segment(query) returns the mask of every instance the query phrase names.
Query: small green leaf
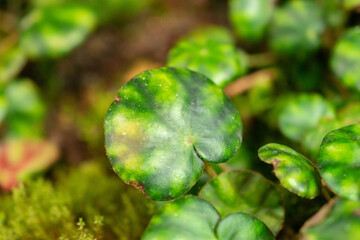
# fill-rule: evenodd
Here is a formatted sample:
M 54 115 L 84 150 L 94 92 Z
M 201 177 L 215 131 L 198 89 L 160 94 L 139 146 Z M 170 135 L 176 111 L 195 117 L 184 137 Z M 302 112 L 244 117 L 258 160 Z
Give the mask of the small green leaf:
M 331 68 L 334 73 L 344 85 L 350 88 L 355 90 L 360 91 L 360 48 L 359 44 L 360 38 L 360 27 L 355 27 L 347 30 L 344 34 L 338 41 L 335 46 L 330 61 Z
M 160 240 L 175 239 L 190 240 L 194 239 L 199 240 L 223 240 L 238 239 L 255 240 L 260 239 L 264 240 L 271 239 L 275 239 L 270 230 L 259 220 L 249 215 L 242 213 L 232 214 L 221 220 L 219 215 L 214 207 L 206 201 L 193 196 L 188 196 L 169 203 L 165 204 L 158 214 L 153 217 L 143 235 L 142 240 Z
M 259 174 L 253 172 L 243 171 L 235 171 L 221 174 L 207 183 L 198 196 L 210 202 L 219 212 L 224 217 L 230 213 L 243 212 L 253 215 L 262 221 L 271 229 L 274 234 L 277 234 L 281 228 L 284 217 L 284 209 L 281 197 L 274 184 L 267 180 Z
M 50 5 L 45 7 L 33 9 L 22 21 L 22 30 L 20 42 L 22 50 L 31 58 L 51 57 L 55 58 L 60 57 L 68 53 L 74 48 L 83 42 L 95 26 L 96 22 L 96 16 L 93 10 L 86 5 L 71 2 L 57 5 Z
M 258 41 L 264 36 L 266 28 L 270 22 L 275 6 L 275 0 L 231 0 L 229 3 L 229 14 L 230 20 L 235 31 L 240 38 L 250 41 Z
M 260 148 L 258 154 L 260 159 L 265 162 L 274 166 L 274 172 L 277 177 L 282 185 L 287 189 L 292 192 L 302 197 L 311 199 L 317 196 L 320 192 L 322 186 L 320 177 L 318 173 L 314 164 L 307 158 L 301 154 L 288 147 L 287 146 L 273 143 L 270 143 Z
M 360 239 L 360 202 L 337 198 L 336 200 L 332 200 L 322 208 L 321 207 L 320 211 L 307 221 L 301 229 L 302 236 L 301 240 L 311 240 L 354 239 Z
M 32 174 L 43 170 L 47 168 L 57 160 L 58 152 L 57 146 L 50 142 L 33 140 L 10 140 L 0 144 L 0 187 L 6 190 L 10 190 L 18 185 L 19 182 L 24 180 Z
M 332 131 L 326 135 L 320 148 L 318 160 L 318 165 L 321 176 L 329 187 L 337 194 L 345 198 L 356 200 L 360 200 L 360 183 L 359 179 L 360 173 L 360 124 L 355 124 Z
M 304 57 L 315 50 L 317 50 L 321 42 L 321 37 L 324 27 L 322 19 L 321 9 L 319 7 L 316 2 L 305 0 L 297 0 L 288 2 L 284 5 L 276 9 L 270 32 L 270 46 L 277 53 L 285 55 L 295 55 L 300 57 Z
M 306 131 L 302 140 L 301 141 L 302 144 L 305 149 L 312 157 L 316 158 L 318 154 L 319 149 L 323 139 L 326 135 L 327 133 L 331 131 L 339 128 L 343 125 L 337 120 L 333 119 L 326 119 L 326 118 L 320 120 L 318 125 Z
M 261 240 L 275 240 L 274 236 L 265 224 L 258 219 L 250 215 L 243 213 L 234 213 L 236 214 L 231 214 L 224 218 L 219 224 L 217 228 L 217 235 L 219 240 Z
M 133 78 L 123 87 L 119 90 L 117 99 L 109 107 L 105 120 L 106 151 L 116 173 L 127 183 L 140 188 L 154 200 L 166 200 L 178 197 L 187 192 L 200 177 L 204 167 L 204 161 L 212 163 L 219 163 L 227 161 L 235 154 L 241 143 L 242 128 L 239 115 L 231 103 L 220 89 L 202 74 L 183 69 L 169 68 L 161 68 L 143 72 Z
M 335 117 L 335 111 L 333 106 L 325 99 L 321 96 L 317 94 L 301 94 L 289 100 L 284 107 L 281 112 L 279 116 L 279 126 L 282 133 L 287 137 L 295 141 L 300 141 L 306 131 L 311 128 L 317 126 L 321 118 L 325 118 L 332 119 Z
M 193 33 L 181 40 L 171 49 L 169 53 L 167 65 L 174 67 L 186 68 L 203 74 L 207 76 L 219 86 L 222 87 L 229 83 L 237 77 L 246 73 L 246 58 L 244 53 L 237 50 L 234 45 L 230 35 L 226 29 L 218 27 L 211 27 Z

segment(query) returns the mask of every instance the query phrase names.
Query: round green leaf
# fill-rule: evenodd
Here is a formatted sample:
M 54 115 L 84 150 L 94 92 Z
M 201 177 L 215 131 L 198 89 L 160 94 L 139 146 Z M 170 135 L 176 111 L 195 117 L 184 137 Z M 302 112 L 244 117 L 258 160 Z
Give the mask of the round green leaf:
M 339 80 L 346 86 L 350 88 L 355 90 L 360 91 L 360 47 L 358 43 L 360 42 L 360 30 L 359 26 L 354 28 L 348 29 L 345 33 L 336 44 L 334 48 L 330 63 L 332 70 Z
M 59 57 L 70 52 L 74 48 L 84 41 L 84 40 L 92 30 L 94 28 L 96 21 L 96 16 L 94 12 L 90 7 L 76 3 L 65 3 L 58 5 L 51 5 L 44 7 L 35 9 L 24 18 L 22 22 L 22 30 L 20 43 L 23 50 L 30 58 L 49 57 Z
M 116 173 L 126 182 L 142 189 L 147 195 L 156 200 L 165 200 L 175 198 L 183 194 L 190 189 L 201 175 L 204 165 L 203 160 L 213 163 L 225 162 L 235 154 L 241 143 L 242 128 L 239 115 L 233 106 L 221 90 L 207 78 L 201 74 L 184 69 L 168 68 L 160 68 L 143 72 L 132 79 L 123 87 L 119 90 L 117 99 L 110 105 L 105 119 L 106 151 Z
M 306 131 L 311 128 L 316 126 L 321 118 L 326 118 L 331 119 L 335 117 L 335 111 L 332 105 L 325 99 L 321 96 L 316 94 L 301 94 L 288 101 L 281 112 L 279 118 L 279 126 L 282 133 L 287 137 L 295 141 L 300 141 Z
M 345 198 L 348 198 L 354 200 L 360 200 L 360 183 L 359 179 L 360 173 L 360 124 L 356 124 L 332 131 L 326 135 L 320 148 L 318 160 L 318 165 L 321 176 L 329 187 L 337 194 Z
M 318 154 L 319 149 L 323 139 L 326 135 L 327 133 L 331 131 L 339 128 L 343 125 L 337 120 L 333 119 L 326 119 L 326 118 L 320 120 L 318 125 L 306 131 L 302 140 L 301 141 L 302 144 L 305 149 L 312 157 L 316 158 Z
M 275 7 L 275 0 L 231 0 L 229 3 L 229 14 L 230 20 L 235 31 L 239 37 L 249 41 L 256 41 L 260 40 L 263 36 L 271 18 Z
M 240 212 L 244 212 L 253 215 L 262 221 L 271 229 L 274 234 L 278 233 L 282 226 L 282 223 L 284 219 L 284 209 L 281 197 L 274 184 L 267 180 L 259 174 L 245 171 L 235 171 L 221 174 L 207 183 L 198 196 L 210 202 L 219 212 L 223 217 L 231 213 Z
M 301 154 L 288 147 L 287 146 L 273 143 L 270 143 L 260 148 L 258 154 L 260 159 L 265 162 L 274 166 L 274 172 L 277 177 L 282 185 L 287 189 L 292 192 L 302 197 L 311 199 L 317 196 L 320 192 L 322 186 L 320 177 L 318 173 L 314 164 L 307 158 Z
M 170 50 L 167 63 L 168 66 L 185 68 L 204 74 L 217 84 L 221 88 L 239 76 L 245 74 L 246 70 L 246 59 L 243 52 L 239 53 L 233 44 L 230 35 L 225 28 L 211 27 L 193 33 L 181 40 Z
M 167 239 L 182 240 L 224 240 L 237 239 L 256 240 L 260 239 L 264 240 L 271 239 L 275 239 L 270 230 L 259 220 L 249 215 L 243 213 L 231 214 L 221 221 L 219 215 L 214 207 L 206 201 L 193 196 L 188 196 L 176 200 L 172 202 L 165 204 L 158 214 L 153 217 L 143 235 L 142 240 L 169 240 Z
M 184 239 L 193 239 L 216 240 L 215 229 L 220 217 L 215 208 L 207 202 L 194 196 L 186 196 L 188 197 L 181 198 L 173 202 L 165 204 L 158 214 L 153 217 L 150 222 L 142 237 L 142 240 L 151 240 Z
M 326 205 L 316 214 L 305 223 L 301 230 L 302 236 L 301 240 L 326 240 L 349 239 L 360 239 L 360 201 L 353 201 L 340 198 L 335 199 L 337 200 L 333 200 Z
M 322 19 L 321 10 L 315 2 L 307 0 L 296 0 L 287 2 L 285 5 L 276 9 L 273 21 L 271 25 L 270 34 L 270 47 L 276 52 L 280 54 L 289 55 L 305 56 L 318 48 L 321 42 L 321 37 L 324 27 Z
M 275 238 L 267 226 L 262 222 L 258 219 L 250 215 L 243 213 L 236 213 L 229 215 L 220 222 L 217 228 L 217 235 L 219 240 L 260 240 L 258 239 L 265 240 L 275 240 Z

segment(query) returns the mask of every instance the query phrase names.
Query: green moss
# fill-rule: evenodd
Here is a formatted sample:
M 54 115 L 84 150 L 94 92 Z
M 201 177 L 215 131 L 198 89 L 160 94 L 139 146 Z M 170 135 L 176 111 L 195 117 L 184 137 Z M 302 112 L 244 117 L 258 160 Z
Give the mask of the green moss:
M 145 199 L 142 194 L 131 188 L 126 186 L 115 176 L 107 176 L 104 170 L 96 164 L 87 164 L 68 173 L 63 172 L 59 174 L 55 184 L 44 180 L 39 180 L 27 183 L 14 190 L 12 194 L 0 197 L 0 240 L 55 239 L 67 240 L 90 239 L 136 239 L 140 237 L 154 209 L 153 203 Z

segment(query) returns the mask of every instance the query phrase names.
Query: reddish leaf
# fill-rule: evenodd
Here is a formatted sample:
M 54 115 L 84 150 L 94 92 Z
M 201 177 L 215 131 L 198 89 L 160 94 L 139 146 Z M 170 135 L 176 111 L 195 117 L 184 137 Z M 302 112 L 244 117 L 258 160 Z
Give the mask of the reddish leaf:
M 47 141 L 27 140 L 9 140 L 0 144 L 0 187 L 5 190 L 10 190 L 18 185 L 19 182 L 24 180 L 32 174 L 46 169 L 56 161 L 58 156 L 58 148 L 52 143 Z

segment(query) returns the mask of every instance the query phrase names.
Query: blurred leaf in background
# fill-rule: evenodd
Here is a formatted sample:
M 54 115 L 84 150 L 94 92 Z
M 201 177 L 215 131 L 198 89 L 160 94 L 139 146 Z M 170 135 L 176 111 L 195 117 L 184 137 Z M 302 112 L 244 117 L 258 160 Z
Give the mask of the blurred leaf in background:
M 229 0 L 229 17 L 232 24 L 236 33 L 240 38 L 250 42 L 256 42 L 260 40 L 264 36 L 273 14 L 275 7 L 275 0 Z
M 355 239 L 360 238 L 360 202 L 348 200 L 340 198 L 332 199 L 332 200 L 322 208 L 311 218 L 305 223 L 301 230 L 302 235 L 300 239 L 303 240 L 311 240 L 334 239 Z
M 321 43 L 321 35 L 324 29 L 324 25 L 321 13 L 321 10 L 317 4 L 313 1 L 307 0 L 296 0 L 288 2 L 276 9 L 273 21 L 270 30 L 270 48 L 280 55 L 288 55 L 297 57 L 301 59 L 312 53 L 320 47 Z
M 50 142 L 31 140 L 8 140 L 0 144 L 0 187 L 5 190 L 9 191 L 18 186 L 19 183 L 29 178 L 33 175 L 48 168 L 50 166 L 58 159 L 59 155 L 58 149 L 56 145 Z
M 167 65 L 173 67 L 185 68 L 202 73 L 219 86 L 222 87 L 234 80 L 235 78 L 245 74 L 247 70 L 246 54 L 241 51 L 236 49 L 231 36 L 227 29 L 218 27 L 208 27 L 189 34 L 188 36 L 178 42 L 170 51 L 168 57 Z
M 26 57 L 23 50 L 18 46 L 8 46 L 4 49 L 0 49 L 0 87 L 14 78 L 19 72 L 22 69 L 26 62 Z
M 7 109 L 5 117 L 5 124 L 6 126 L 5 131 L 6 137 L 11 138 L 19 137 L 22 138 L 40 138 L 44 137 L 45 131 L 45 123 L 46 107 L 44 102 L 40 95 L 39 90 L 31 80 L 27 79 L 19 79 L 7 85 L 4 91 L 5 99 L 7 105 Z
M 59 57 L 70 52 L 75 47 L 82 43 L 95 26 L 97 21 L 96 16 L 92 8 L 85 4 L 73 3 L 70 2 L 57 5 L 48 5 L 33 9 L 22 21 L 21 25 L 22 27 L 20 42 L 22 48 L 28 56 L 32 58 L 51 57 Z
M 335 118 L 335 110 L 331 103 L 329 102 L 321 96 L 316 94 L 302 94 L 295 97 L 286 103 L 279 117 L 279 126 L 282 133 L 287 137 L 295 141 L 300 141 L 303 135 L 307 129 L 314 127 L 317 125 L 320 119 L 325 117 L 329 119 Z

